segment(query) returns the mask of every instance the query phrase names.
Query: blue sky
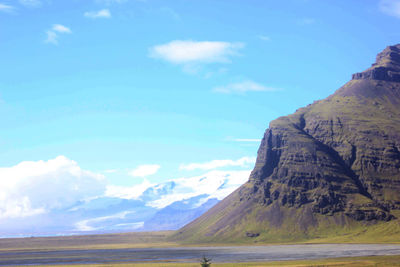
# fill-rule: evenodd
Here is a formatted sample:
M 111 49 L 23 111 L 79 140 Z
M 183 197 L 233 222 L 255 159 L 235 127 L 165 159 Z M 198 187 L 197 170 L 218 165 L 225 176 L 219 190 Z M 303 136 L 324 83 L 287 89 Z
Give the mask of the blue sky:
M 234 170 L 251 169 L 257 150 L 261 138 L 270 121 L 331 94 L 351 78 L 351 74 L 368 68 L 375 58 L 376 54 L 387 46 L 400 42 L 400 0 L 311 0 L 259 1 L 218 0 L 75 0 L 67 1 L 45 0 L 0 0 L 0 167 L 6 169 L 25 161 L 47 161 L 61 155 L 77 163 L 82 169 L 103 175 L 111 185 L 130 186 L 141 183 L 145 177 L 149 182 L 161 182 L 172 178 L 197 175 L 214 168 Z M 134 176 L 134 171 L 143 167 L 144 173 Z M 192 168 L 186 168 L 190 164 L 209 164 Z

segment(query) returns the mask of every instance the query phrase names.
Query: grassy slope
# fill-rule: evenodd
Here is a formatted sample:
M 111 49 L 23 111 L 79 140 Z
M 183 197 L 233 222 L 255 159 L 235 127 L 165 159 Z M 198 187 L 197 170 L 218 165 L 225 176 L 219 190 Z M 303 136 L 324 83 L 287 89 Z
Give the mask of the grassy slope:
M 272 227 L 264 223 L 258 223 L 253 220 L 243 219 L 242 223 L 236 225 L 227 232 L 221 234 L 217 237 L 210 237 L 205 235 L 209 228 L 201 229 L 202 225 L 199 227 L 195 226 L 192 229 L 194 234 L 190 236 L 186 235 L 182 236 L 178 234 L 173 235 L 171 239 L 183 244 L 229 244 L 233 245 L 256 244 L 311 243 L 400 243 L 400 220 L 395 220 L 388 222 L 383 222 L 371 225 L 351 221 L 345 226 L 337 225 L 333 217 L 324 218 L 319 216 L 323 218 L 319 221 L 318 227 L 310 227 L 306 232 L 293 228 L 294 222 L 287 222 L 280 227 Z M 243 235 L 243 229 L 249 232 L 261 233 L 256 237 L 248 237 Z

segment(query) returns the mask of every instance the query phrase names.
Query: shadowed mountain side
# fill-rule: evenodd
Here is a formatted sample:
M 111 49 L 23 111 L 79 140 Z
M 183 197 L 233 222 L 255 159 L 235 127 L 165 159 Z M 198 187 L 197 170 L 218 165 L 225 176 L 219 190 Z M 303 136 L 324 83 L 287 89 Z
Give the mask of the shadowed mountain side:
M 181 229 L 173 238 L 185 242 L 192 242 L 294 241 L 349 234 L 374 228 L 381 238 L 385 235 L 400 236 L 400 228 L 397 218 L 400 213 L 400 44 L 387 48 L 377 56 L 377 62 L 364 72 L 353 75 L 353 79 L 326 99 L 314 103 L 298 110 L 292 115 L 281 117 L 271 122 L 263 137 L 258 153 L 256 164 L 250 176 L 249 181 L 202 216 Z M 379 227 L 390 228 L 387 232 L 379 230 Z
M 202 196 L 195 197 L 185 201 L 174 202 L 174 203 L 160 210 L 153 216 L 151 218 L 144 222 L 143 228 L 147 231 L 174 230 L 175 230 L 183 226 L 192 220 L 198 217 L 215 205 L 219 200 L 215 198 L 210 199 L 201 205 L 197 207 L 193 207 L 193 202 L 201 200 L 202 197 L 205 198 L 208 196 L 200 195 Z

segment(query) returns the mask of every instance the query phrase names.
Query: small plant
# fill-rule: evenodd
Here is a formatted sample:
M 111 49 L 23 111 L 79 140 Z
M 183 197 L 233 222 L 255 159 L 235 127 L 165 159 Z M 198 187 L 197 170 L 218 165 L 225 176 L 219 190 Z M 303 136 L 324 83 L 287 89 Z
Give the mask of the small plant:
M 201 265 L 201 267 L 210 267 L 211 265 L 211 259 L 207 258 L 204 256 L 203 256 L 200 263 Z

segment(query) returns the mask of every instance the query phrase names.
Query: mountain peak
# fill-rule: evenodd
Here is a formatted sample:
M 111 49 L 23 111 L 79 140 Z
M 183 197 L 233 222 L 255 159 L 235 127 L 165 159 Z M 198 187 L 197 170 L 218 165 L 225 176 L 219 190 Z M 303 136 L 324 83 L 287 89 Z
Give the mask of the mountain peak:
M 234 192 L 200 217 L 178 231 L 174 238 L 187 241 L 204 242 L 214 241 L 221 242 L 275 242 L 331 238 L 335 241 L 338 235 L 353 241 L 355 236 L 364 242 L 374 234 L 374 241 L 384 237 L 397 241 L 400 233 L 400 140 L 400 45 L 388 47 L 378 54 L 376 62 L 368 70 L 354 75 L 353 79 L 328 98 L 318 101 L 287 116 L 281 117 L 271 122 L 263 137 L 258 151 L 256 163 L 248 181 Z
M 386 47 L 382 52 L 377 55 L 376 61 L 370 68 L 363 72 L 353 74 L 352 79 L 355 80 L 365 79 L 370 80 L 381 80 L 395 82 L 400 82 L 400 44 L 396 44 L 398 45 L 390 46 Z

